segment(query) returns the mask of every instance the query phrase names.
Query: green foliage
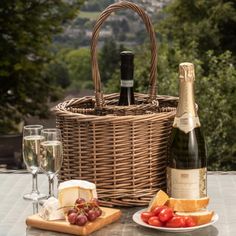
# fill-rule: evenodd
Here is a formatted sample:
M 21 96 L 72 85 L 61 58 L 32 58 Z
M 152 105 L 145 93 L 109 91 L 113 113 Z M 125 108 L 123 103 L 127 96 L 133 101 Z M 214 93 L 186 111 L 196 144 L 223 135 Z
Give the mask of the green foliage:
M 50 99 L 57 98 L 59 90 L 51 76 L 47 72 L 48 67 L 46 64 L 51 60 L 50 45 L 53 34 L 60 32 L 62 28 L 62 23 L 73 18 L 82 2 L 81 0 L 66 1 L 60 0 L 56 1 L 52 0 L 43 1 L 37 0 L 2 0 L 0 3 L 0 95 L 0 111 L 1 115 L 0 120 L 0 133 L 5 133 L 14 132 L 17 123 L 21 122 L 26 116 L 33 115 L 37 115 L 41 117 L 45 117 L 48 110 L 47 104 Z
M 50 77 L 52 81 L 56 81 L 54 82 L 62 88 L 62 89 L 66 89 L 70 84 L 71 83 L 70 79 L 69 72 L 66 65 L 63 61 L 56 59 L 54 60 L 52 60 L 46 67 L 45 73 L 46 72 L 48 77 Z
M 119 68 L 120 58 L 120 52 L 126 49 L 123 46 L 123 45 L 118 46 L 113 39 L 109 39 L 107 40 L 106 40 L 101 50 L 100 49 L 99 60 L 99 67 L 102 80 L 102 82 L 105 84 L 114 76 L 112 75 L 118 73 L 116 72 Z
M 104 10 L 107 6 L 115 2 L 115 0 L 87 0 L 81 9 L 81 10 L 86 11 L 99 11 L 99 12 Z
M 80 11 L 79 16 L 80 18 L 77 19 L 85 19 L 96 20 L 100 14 L 100 12 L 92 11 L 91 12 L 87 11 Z
M 72 90 L 81 91 L 85 89 L 94 89 L 91 73 L 91 62 L 90 49 L 88 48 L 70 49 L 72 48 L 58 48 L 54 56 L 54 60 L 47 66 L 50 77 L 63 87 L 69 86 L 68 90 Z M 119 89 L 119 74 L 120 52 L 126 49 L 121 45 L 117 45 L 114 40 L 110 39 L 105 41 L 105 42 L 98 54 L 99 66 L 100 73 L 102 82 L 105 86 L 109 82 L 114 82 L 112 90 L 115 90 L 114 85 L 116 84 L 117 89 Z
M 236 71 L 235 66 L 236 58 L 235 41 L 236 43 L 235 27 L 236 19 L 235 6 L 235 2 L 231 1 L 220 1 L 214 0 L 210 1 L 194 0 L 187 1 L 183 0 L 174 0 L 168 7 L 168 15 L 156 28 L 159 34 L 158 61 L 158 94 L 164 94 L 178 96 L 178 66 L 181 62 L 188 61 L 194 63 L 196 74 L 196 83 L 195 87 L 196 101 L 199 107 L 198 111 L 205 136 L 208 149 L 208 168 L 211 170 L 236 170 L 236 147 L 235 142 L 236 118 Z M 135 52 L 135 90 L 147 93 L 150 62 L 150 51 L 146 44 L 140 47 L 133 49 Z M 116 83 L 120 75 L 118 70 L 111 80 L 107 84 L 107 91 L 112 92 L 119 91 L 119 83 Z
M 235 141 L 236 119 L 235 121 L 236 113 L 236 70 L 233 64 L 233 59 L 230 52 L 228 51 L 218 56 L 214 55 L 213 51 L 208 51 L 206 56 L 209 60 L 209 72 L 208 76 L 202 76 L 198 78 L 196 95 L 200 108 L 200 116 L 205 133 L 208 149 L 209 156 L 208 161 L 209 167 L 214 170 L 220 169 L 225 170 L 236 169 L 236 148 Z
M 93 85 L 91 75 L 90 51 L 88 48 L 87 48 L 81 48 L 77 50 L 71 50 L 66 54 L 64 59 L 68 69 L 70 77 L 71 83 L 71 88 L 78 90 L 78 91 L 84 89 L 92 89 Z
M 196 73 L 196 99 L 199 106 L 200 119 L 205 132 L 208 149 L 208 163 L 209 169 L 216 170 L 231 170 L 236 168 L 235 125 L 236 127 L 235 113 L 236 99 L 235 101 L 236 89 L 236 72 L 235 68 L 236 52 L 236 33 L 235 29 L 236 21 L 236 2 L 230 0 L 220 1 L 214 0 L 210 1 L 194 0 L 187 1 L 181 0 L 174 0 L 167 8 L 167 16 L 157 28 L 157 30 L 161 36 L 161 45 L 159 49 L 159 87 L 167 89 L 167 94 L 176 94 L 176 90 L 172 85 L 175 81 L 169 82 L 163 80 L 162 75 L 169 77 L 169 75 L 177 77 L 178 64 L 184 61 L 189 61 L 195 63 Z
M 235 27 L 236 23 L 236 2 L 233 0 L 226 0 L 222 1 L 216 0 L 207 1 L 199 0 L 176 0 L 169 4 L 166 10 L 167 16 L 160 27 L 156 30 L 161 30 L 161 33 L 167 35 L 171 41 L 178 41 L 182 50 L 188 50 L 193 45 L 199 54 L 206 52 L 208 50 L 213 50 L 219 53 L 229 50 L 235 54 L 236 50 L 236 43 L 235 39 L 236 35 Z

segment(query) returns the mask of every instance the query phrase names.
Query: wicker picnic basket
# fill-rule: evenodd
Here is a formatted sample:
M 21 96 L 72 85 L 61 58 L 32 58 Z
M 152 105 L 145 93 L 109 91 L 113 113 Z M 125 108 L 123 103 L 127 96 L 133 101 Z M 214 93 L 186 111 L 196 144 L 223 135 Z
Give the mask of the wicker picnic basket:
M 75 98 L 58 104 L 54 109 L 56 116 L 57 127 L 61 129 L 63 138 L 64 158 L 59 177 L 60 181 L 72 179 L 83 179 L 96 183 L 99 198 L 102 204 L 108 206 L 118 205 L 119 206 L 137 206 L 146 205 L 157 191 L 161 188 L 165 190 L 166 180 L 165 174 L 166 164 L 166 150 L 171 128 L 177 105 L 177 98 L 175 97 L 160 95 L 156 96 L 157 57 L 156 40 L 154 30 L 150 20 L 142 8 L 131 2 L 125 1 L 110 5 L 102 12 L 95 25 L 93 32 L 91 43 L 91 52 L 92 74 L 95 90 L 95 96 L 90 96 L 79 98 Z M 129 106 L 117 106 L 119 94 L 112 94 L 104 95 L 101 88 L 101 82 L 97 59 L 96 47 L 99 35 L 99 31 L 103 23 L 112 12 L 127 8 L 131 9 L 138 13 L 144 22 L 150 37 L 151 45 L 151 62 L 150 66 L 149 93 L 145 94 L 135 93 L 136 104 Z

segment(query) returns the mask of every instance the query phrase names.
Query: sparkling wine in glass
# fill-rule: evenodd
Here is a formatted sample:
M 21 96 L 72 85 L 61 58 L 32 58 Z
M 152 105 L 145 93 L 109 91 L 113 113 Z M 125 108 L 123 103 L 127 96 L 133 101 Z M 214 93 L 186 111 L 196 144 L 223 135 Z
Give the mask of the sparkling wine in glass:
M 43 171 L 47 174 L 49 182 L 49 197 L 55 196 L 54 195 L 54 178 L 58 173 L 62 165 L 63 157 L 63 152 L 60 129 L 43 129 L 41 133 L 44 138 L 43 142 L 41 142 L 41 159 L 40 166 Z
M 33 200 L 35 201 L 46 197 L 46 195 L 39 192 L 37 182 L 37 174 L 39 170 L 40 166 L 40 144 L 43 140 L 43 136 L 41 135 L 41 131 L 44 127 L 41 125 L 28 125 L 23 127 L 23 155 L 24 163 L 26 164 L 27 168 L 32 175 L 32 189 L 31 193 L 26 194 L 22 197 L 27 200 Z

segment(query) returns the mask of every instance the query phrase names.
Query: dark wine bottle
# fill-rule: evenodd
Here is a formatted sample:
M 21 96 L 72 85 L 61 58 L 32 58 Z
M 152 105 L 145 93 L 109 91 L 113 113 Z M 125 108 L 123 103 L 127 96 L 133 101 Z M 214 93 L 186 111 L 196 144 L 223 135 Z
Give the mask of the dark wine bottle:
M 198 116 L 195 105 L 194 92 L 194 82 L 195 78 L 194 65 L 188 62 L 179 64 L 179 100 L 176 115 L 174 120 L 170 143 L 168 150 L 167 185 L 167 191 L 170 196 L 175 198 L 196 199 L 206 197 L 207 193 L 207 188 L 206 184 L 207 176 L 207 163 L 205 143 L 204 138 L 201 132 L 199 117 Z
M 120 87 L 121 85 L 120 91 L 120 95 L 118 103 L 119 106 L 126 106 L 133 105 L 135 102 L 133 88 L 133 84 L 134 62 L 133 64 L 134 58 L 134 54 L 130 51 L 122 51 L 120 55 L 121 61 L 120 71 L 121 75 L 121 80 Z

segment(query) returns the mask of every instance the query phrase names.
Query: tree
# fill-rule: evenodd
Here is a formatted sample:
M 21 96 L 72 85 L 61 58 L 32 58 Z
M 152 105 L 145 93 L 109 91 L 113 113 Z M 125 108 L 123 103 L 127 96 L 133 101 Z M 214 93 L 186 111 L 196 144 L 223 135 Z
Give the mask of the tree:
M 86 11 L 100 11 L 104 10 L 107 6 L 115 2 L 115 0 L 89 0 L 89 1 L 87 0 L 81 9 L 81 10 Z
M 66 55 L 65 53 L 64 59 L 68 69 L 70 77 L 71 83 L 71 88 L 79 90 L 86 89 L 91 89 L 93 88 L 93 84 L 91 74 L 90 52 L 88 48 L 81 48 L 77 50 L 70 50 Z
M 231 51 L 235 56 L 236 52 L 236 2 L 232 0 L 213 0 L 209 1 L 195 0 L 175 0 L 170 3 L 165 10 L 167 15 L 167 16 L 162 22 L 161 27 L 157 27 L 157 31 L 168 36 L 169 41 L 178 41 L 182 50 L 189 50 L 190 47 L 194 47 L 199 54 L 206 52 L 208 50 L 213 50 L 219 54 L 224 52 L 227 50 Z
M 167 15 L 162 22 L 156 28 L 160 35 L 161 43 L 159 50 L 159 88 L 166 88 L 167 94 L 176 94 L 177 89 L 169 85 L 167 81 L 171 80 L 170 75 L 177 77 L 178 65 L 180 62 L 187 61 L 194 62 L 196 69 L 196 99 L 199 106 L 200 119 L 204 130 L 208 148 L 208 163 L 209 169 L 216 170 L 229 170 L 236 169 L 236 155 L 235 136 L 234 132 L 236 125 L 235 115 L 236 103 L 235 97 L 236 93 L 236 71 L 235 67 L 236 51 L 236 33 L 235 29 L 236 21 L 236 5 L 235 1 L 226 0 L 222 1 L 214 0 L 210 1 L 192 0 L 188 1 L 180 0 L 175 0 L 167 7 L 166 11 Z M 161 75 L 165 75 L 168 80 L 163 80 Z M 171 81 L 176 84 L 177 82 Z M 163 67 L 163 61 L 165 66 Z
M 115 41 L 112 39 L 107 39 L 104 43 L 99 55 L 99 65 L 102 82 L 105 84 L 113 77 L 113 74 L 117 73 L 117 69 L 119 68 L 120 60 L 120 52 L 126 49 L 122 46 L 124 45 L 117 45 Z
M 236 170 L 236 148 L 235 141 L 236 119 L 235 121 L 236 113 L 236 70 L 233 64 L 233 60 L 232 53 L 228 51 L 218 56 L 214 55 L 214 51 L 208 51 L 206 56 L 209 58 L 209 68 L 208 76 L 202 75 L 198 77 L 196 96 L 198 99 L 200 116 L 205 133 L 207 146 L 208 146 L 208 164 L 211 169 L 216 170 Z
M 45 71 L 45 65 L 51 60 L 50 45 L 52 40 L 52 36 L 62 30 L 62 24 L 75 16 L 83 0 L 78 0 L 66 1 L 60 0 L 56 1 L 52 0 L 43 1 L 39 0 L 2 0 L 0 3 L 0 91 L 0 111 L 1 115 L 0 120 L 0 133 L 7 133 L 16 129 L 16 124 L 21 121 L 27 116 L 32 115 L 37 115 L 43 117 L 47 114 L 48 108 L 47 106 L 48 98 L 53 97 L 57 94 L 57 87 L 54 81 L 50 79 Z
M 236 35 L 232 28 L 235 23 L 235 3 L 232 1 L 218 1 L 214 0 L 210 1 L 194 0 L 173 0 L 168 7 L 166 16 L 160 24 L 159 22 L 156 28 L 158 35 L 158 75 L 157 80 L 158 90 L 158 94 L 164 94 L 178 96 L 178 67 L 179 63 L 186 61 L 194 63 L 196 72 L 196 84 L 195 89 L 196 97 L 196 101 L 199 107 L 198 111 L 205 136 L 208 149 L 208 166 L 210 170 L 236 170 L 236 147 L 235 142 L 236 118 L 236 88 L 235 49 Z M 134 75 L 135 83 L 135 91 L 147 92 L 150 63 L 150 54 L 149 45 L 144 45 L 134 49 L 135 53 L 135 71 Z M 108 83 L 108 91 L 119 91 L 119 84 L 115 84 L 114 80 Z M 115 85 L 116 90 L 112 89 Z M 228 28 L 229 32 L 225 33 Z
M 66 89 L 70 84 L 71 83 L 68 69 L 65 63 L 64 62 L 57 59 L 58 60 L 52 61 L 48 64 L 46 72 L 47 72 L 49 78 L 49 76 L 51 77 L 53 81 L 55 81 L 57 85 L 59 85 L 62 89 Z

